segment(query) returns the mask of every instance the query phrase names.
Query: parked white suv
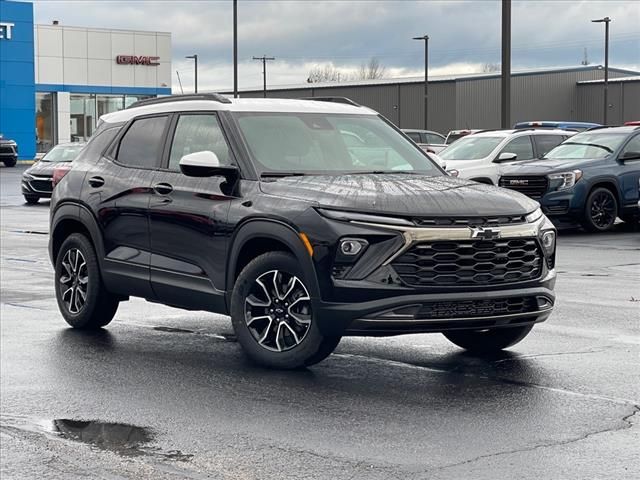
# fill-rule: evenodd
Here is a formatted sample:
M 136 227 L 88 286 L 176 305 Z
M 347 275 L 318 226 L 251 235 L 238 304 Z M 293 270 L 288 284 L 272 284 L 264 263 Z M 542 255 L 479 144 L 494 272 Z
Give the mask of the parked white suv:
M 577 132 L 563 130 L 532 130 L 495 130 L 483 131 L 466 136 L 440 152 L 439 156 L 446 162 L 447 171 L 459 177 L 473 180 L 483 183 L 498 185 L 501 164 L 542 158 L 549 151 Z

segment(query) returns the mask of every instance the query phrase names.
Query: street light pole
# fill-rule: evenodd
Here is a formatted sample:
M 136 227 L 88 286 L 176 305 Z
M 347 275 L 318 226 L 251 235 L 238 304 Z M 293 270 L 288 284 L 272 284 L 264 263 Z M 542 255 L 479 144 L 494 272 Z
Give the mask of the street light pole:
M 258 60 L 262 61 L 263 69 L 263 98 L 267 98 L 267 81 L 266 62 L 275 60 L 275 58 L 273 57 L 267 57 L 264 55 L 261 57 L 253 57 L 253 60 Z
M 238 60 L 237 37 L 237 0 L 233 0 L 233 70 L 234 98 L 238 98 Z
M 195 54 L 193 55 L 187 56 L 184 58 L 192 59 L 194 60 L 195 74 L 195 84 L 194 88 L 196 95 L 198 92 L 198 56 L 199 55 Z
M 429 36 L 425 35 L 421 37 L 413 37 L 414 40 L 421 40 L 425 42 L 424 53 L 424 129 L 427 130 L 428 128 L 428 46 Z
M 511 73 L 511 0 L 502 0 L 502 16 L 501 63 L 501 128 L 504 129 L 510 128 L 510 117 L 511 109 L 510 105 L 511 97 L 510 89 Z
M 604 96 L 603 123 L 606 126 L 608 122 L 608 77 L 609 51 L 609 24 L 611 21 L 611 17 L 605 17 L 601 19 L 592 20 L 593 23 L 605 23 L 605 64 L 604 68 L 605 70 L 604 85 L 603 98 Z

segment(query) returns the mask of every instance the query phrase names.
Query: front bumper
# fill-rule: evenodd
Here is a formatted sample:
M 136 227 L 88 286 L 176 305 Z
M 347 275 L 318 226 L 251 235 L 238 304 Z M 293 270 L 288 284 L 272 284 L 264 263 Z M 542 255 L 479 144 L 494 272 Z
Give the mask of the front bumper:
M 23 195 L 36 195 L 42 198 L 50 198 L 53 190 L 52 180 L 52 176 L 39 176 L 27 174 L 22 176 L 21 189 Z

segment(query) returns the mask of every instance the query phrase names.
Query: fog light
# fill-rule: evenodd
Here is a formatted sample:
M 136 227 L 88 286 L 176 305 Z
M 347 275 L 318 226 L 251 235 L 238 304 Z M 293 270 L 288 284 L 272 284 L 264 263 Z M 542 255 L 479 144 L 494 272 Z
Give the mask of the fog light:
M 344 239 L 340 242 L 340 251 L 343 255 L 348 256 L 355 256 L 359 254 L 368 244 L 365 240 L 348 238 Z
M 547 256 L 551 256 L 555 251 L 556 238 L 556 234 L 554 230 L 549 230 L 542 233 L 541 238 L 541 242 Z

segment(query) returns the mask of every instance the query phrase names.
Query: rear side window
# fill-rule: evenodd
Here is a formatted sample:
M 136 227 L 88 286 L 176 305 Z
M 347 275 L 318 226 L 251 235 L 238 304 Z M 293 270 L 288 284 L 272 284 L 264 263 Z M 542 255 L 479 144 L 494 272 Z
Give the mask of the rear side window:
M 120 143 L 117 155 L 118 162 L 127 166 L 143 168 L 155 168 L 159 166 L 164 142 L 164 133 L 168 119 L 166 116 L 157 117 L 143 118 L 134 121 L 123 137 Z
M 444 138 L 439 136 L 432 133 L 425 133 L 427 134 L 423 134 L 426 138 L 426 143 L 431 144 L 444 144 Z
M 410 138 L 415 142 L 418 143 L 422 143 L 422 141 L 419 132 L 406 132 L 406 135 Z
M 181 115 L 178 120 L 172 144 L 169 165 L 169 170 L 179 170 L 179 163 L 181 158 L 188 154 L 203 151 L 210 151 L 216 154 L 222 166 L 231 164 L 229 149 L 221 129 L 217 116 L 210 114 L 198 114 L 196 115 Z
M 533 147 L 531 141 L 530 135 L 525 135 L 512 140 L 504 147 L 500 153 L 513 153 L 517 155 L 517 160 L 528 160 L 534 158 Z
M 75 161 L 87 160 L 96 163 L 100 158 L 107 147 L 113 140 L 120 130 L 120 126 L 116 126 L 97 131 L 91 138 L 86 146 L 77 157 Z
M 564 141 L 566 137 L 562 135 L 536 135 L 533 137 L 536 144 L 538 155 L 541 158 L 547 153 Z

